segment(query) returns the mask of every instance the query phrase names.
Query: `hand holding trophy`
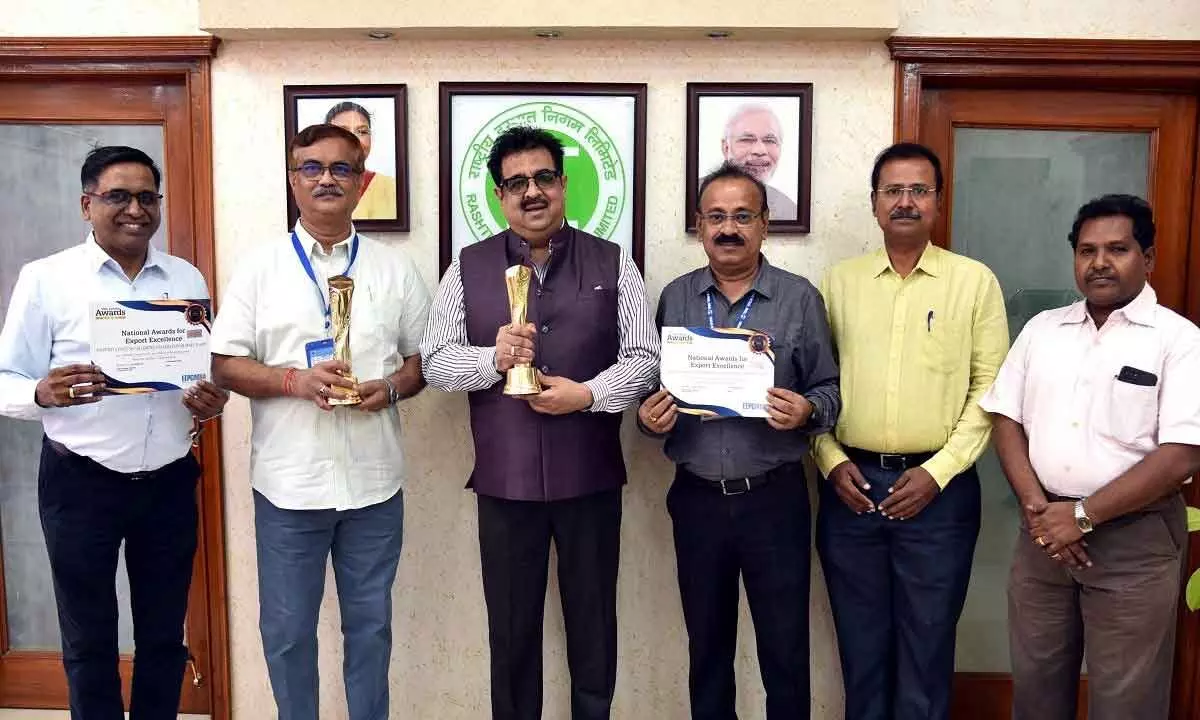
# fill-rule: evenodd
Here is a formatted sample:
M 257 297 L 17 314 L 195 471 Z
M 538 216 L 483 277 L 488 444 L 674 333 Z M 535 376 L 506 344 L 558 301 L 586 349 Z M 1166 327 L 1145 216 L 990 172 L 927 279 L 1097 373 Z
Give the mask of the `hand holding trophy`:
M 532 273 L 529 267 L 522 265 L 515 265 L 505 270 L 505 278 L 510 310 L 510 320 L 514 328 L 522 326 L 527 322 L 527 310 L 528 294 Z M 542 390 L 535 371 L 529 361 L 519 361 L 506 372 L 506 381 L 503 394 L 513 396 L 525 396 L 538 394 Z
M 351 305 L 354 287 L 354 282 L 349 276 L 340 275 L 329 278 L 328 282 L 330 315 L 334 345 L 334 358 L 351 366 L 351 353 L 349 344 Z M 357 405 L 363 401 L 357 390 L 343 389 L 345 396 L 328 398 L 329 405 Z M 353 374 L 348 372 L 343 375 L 357 385 L 358 381 Z

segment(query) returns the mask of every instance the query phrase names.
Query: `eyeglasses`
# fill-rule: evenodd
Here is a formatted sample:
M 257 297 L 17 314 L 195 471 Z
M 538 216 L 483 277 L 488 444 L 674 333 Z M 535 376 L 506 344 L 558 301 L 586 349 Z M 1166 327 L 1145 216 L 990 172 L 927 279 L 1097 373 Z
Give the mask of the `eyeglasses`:
M 936 193 L 934 188 L 921 184 L 908 185 L 910 186 L 898 185 L 892 185 L 877 189 L 876 193 L 891 201 L 899 201 L 907 191 L 915 203 Z
M 307 161 L 298 166 L 289 168 L 289 170 L 297 172 L 304 178 L 310 180 L 316 180 L 321 178 L 327 169 L 334 180 L 344 181 L 362 172 L 349 163 L 340 161 L 325 165 L 315 161 Z
M 128 206 L 135 197 L 140 206 L 144 208 L 156 208 L 163 196 L 150 191 L 143 191 L 135 193 L 122 189 L 115 189 L 101 193 L 84 191 L 84 194 L 98 199 L 110 206 L 122 208 Z
M 702 214 L 706 223 L 716 226 L 723 225 L 727 219 L 732 219 L 737 226 L 744 227 L 748 226 L 757 219 L 762 216 L 762 212 L 737 211 L 731 214 L 717 211 Z
M 531 179 L 542 191 L 556 186 L 560 173 L 556 170 L 543 169 L 534 173 L 532 177 L 523 175 L 516 175 L 503 179 L 500 184 L 504 191 L 511 194 L 525 194 Z

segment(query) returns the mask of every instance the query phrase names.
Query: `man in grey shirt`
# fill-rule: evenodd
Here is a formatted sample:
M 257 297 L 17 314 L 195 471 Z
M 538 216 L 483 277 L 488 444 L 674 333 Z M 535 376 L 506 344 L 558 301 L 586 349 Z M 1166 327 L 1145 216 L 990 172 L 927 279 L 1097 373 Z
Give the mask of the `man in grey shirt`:
M 823 300 L 808 280 L 770 265 L 760 253 L 769 218 L 765 188 L 759 179 L 728 163 L 701 180 L 697 224 L 710 264 L 676 279 L 663 290 L 657 314 L 658 326 L 740 327 L 766 333 L 775 356 L 775 386 L 768 391 L 768 418 L 735 418 L 707 421 L 681 413 L 667 390 L 659 390 L 639 407 L 639 423 L 650 434 L 667 436 L 664 452 L 677 464 L 676 478 L 667 496 L 667 508 L 672 518 L 681 598 L 689 637 L 691 716 L 696 720 L 734 717 L 734 664 L 740 576 L 752 611 L 769 720 L 810 717 L 808 608 L 811 555 L 809 501 L 802 460 L 808 452 L 808 437 L 832 429 L 841 407 L 838 372 Z

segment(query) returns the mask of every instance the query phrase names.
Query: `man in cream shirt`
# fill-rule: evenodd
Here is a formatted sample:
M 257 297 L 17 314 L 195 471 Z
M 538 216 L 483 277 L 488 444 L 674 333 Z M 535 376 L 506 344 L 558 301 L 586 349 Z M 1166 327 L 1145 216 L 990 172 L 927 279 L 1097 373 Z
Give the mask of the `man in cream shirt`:
M 219 384 L 250 398 L 253 421 L 251 471 L 254 494 L 260 598 L 260 630 L 280 720 L 318 719 L 317 624 L 327 560 L 331 556 L 337 585 L 345 650 L 344 676 L 350 720 L 380 720 L 388 716 L 388 669 L 391 651 L 391 589 L 396 573 L 402 540 L 404 460 L 396 402 L 423 389 L 419 345 L 429 308 L 429 295 L 410 258 L 400 250 L 357 234 L 351 222 L 363 171 L 363 149 L 354 134 L 333 125 L 314 125 L 302 131 L 290 142 L 288 178 L 301 216 L 291 235 L 274 239 L 239 269 L 225 295 L 213 332 L 214 374 Z M 349 340 L 353 366 L 322 358 L 316 344 L 331 338 L 327 278 L 345 274 L 354 280 Z M 356 406 L 331 406 L 328 400 L 342 396 L 355 389 L 363 400 Z M 348 370 L 359 380 L 357 385 L 340 374 Z
M 1023 532 L 1015 550 L 1009 585 L 1009 614 L 1015 720 L 1067 720 L 1075 718 L 1081 661 L 1087 658 L 1091 720 L 1166 720 L 1169 710 L 1176 616 L 1187 535 L 1181 484 L 1200 469 L 1200 329 L 1159 303 L 1146 278 L 1154 263 L 1154 225 L 1150 205 L 1130 195 L 1109 195 L 1083 205 L 1068 237 L 1074 252 L 1076 282 L 1086 301 L 1040 313 L 1024 327 L 981 406 L 993 414 L 993 435 L 1001 463 L 1021 507 Z

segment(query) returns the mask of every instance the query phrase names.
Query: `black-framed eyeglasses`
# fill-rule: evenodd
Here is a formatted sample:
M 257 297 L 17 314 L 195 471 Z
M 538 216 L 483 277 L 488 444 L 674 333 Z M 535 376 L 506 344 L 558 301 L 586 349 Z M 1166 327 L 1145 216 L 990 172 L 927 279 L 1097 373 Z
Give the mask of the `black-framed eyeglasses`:
M 143 191 L 135 193 L 122 189 L 114 189 L 101 193 L 84 191 L 84 194 L 98 199 L 109 206 L 118 207 L 126 207 L 135 199 L 142 208 L 154 208 L 158 206 L 163 195 L 149 191 Z
M 356 168 L 350 163 L 338 161 L 327 165 L 314 161 L 306 161 L 297 166 L 288 168 L 292 171 L 297 172 L 304 178 L 310 180 L 316 180 L 321 178 L 327 170 L 334 179 L 341 181 L 348 180 L 363 171 Z
M 883 197 L 892 202 L 898 202 L 903 196 L 907 192 L 915 203 L 929 197 L 932 197 L 936 192 L 935 188 L 922 184 L 914 184 L 912 185 L 891 185 L 880 188 L 876 190 L 877 195 Z
M 716 211 L 705 213 L 702 216 L 706 223 L 716 226 L 723 225 L 728 219 L 732 219 L 735 225 L 742 227 L 748 226 L 762 216 L 763 212 L 752 212 L 743 210 L 732 213 L 727 213 Z
M 504 192 L 512 194 L 521 194 L 525 193 L 531 180 L 542 190 L 550 189 L 556 185 L 561 173 L 556 170 L 543 169 L 536 172 L 531 177 L 524 175 L 516 175 L 503 179 L 500 184 Z

